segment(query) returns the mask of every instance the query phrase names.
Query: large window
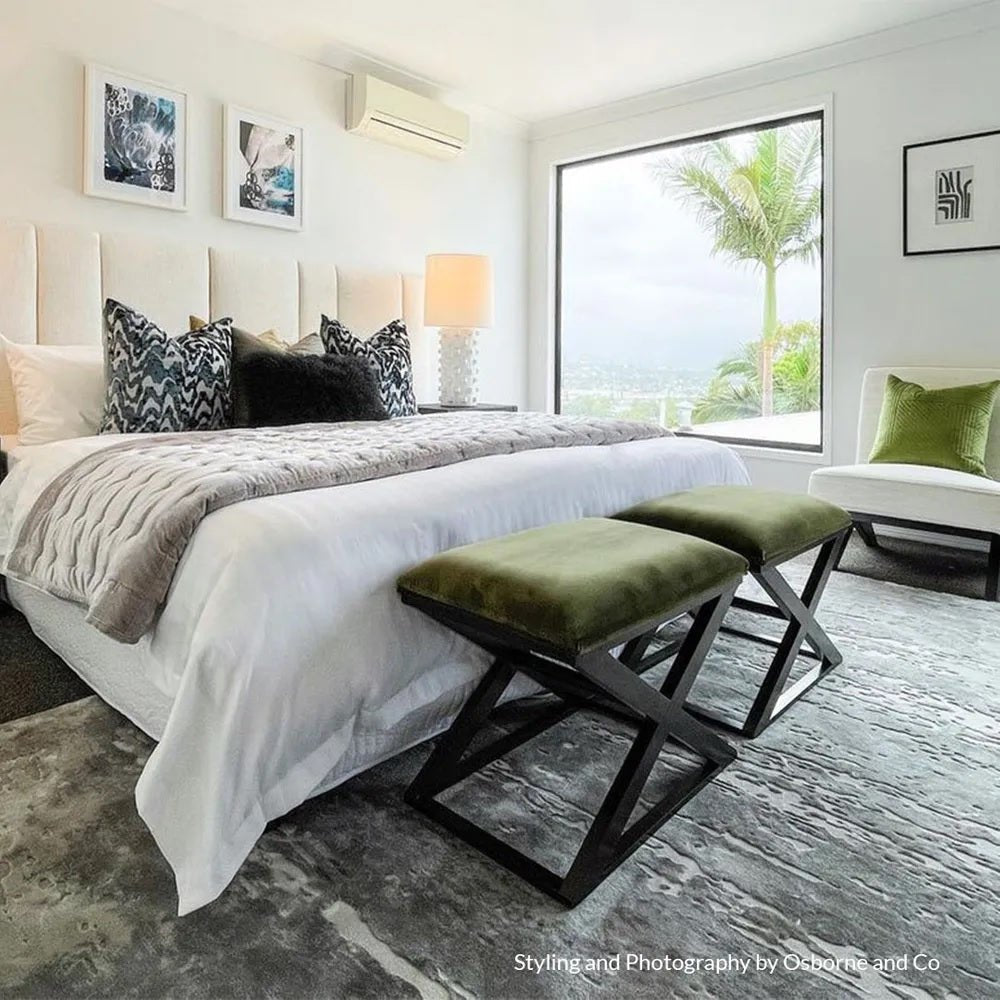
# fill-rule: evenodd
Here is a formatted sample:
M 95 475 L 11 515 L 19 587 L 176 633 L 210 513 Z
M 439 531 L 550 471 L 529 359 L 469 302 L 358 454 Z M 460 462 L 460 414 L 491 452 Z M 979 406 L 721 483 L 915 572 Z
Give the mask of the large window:
M 653 420 L 673 429 L 733 442 L 815 451 L 822 450 L 823 360 L 823 119 L 818 112 L 560 166 L 558 171 L 557 318 L 556 401 L 560 412 Z

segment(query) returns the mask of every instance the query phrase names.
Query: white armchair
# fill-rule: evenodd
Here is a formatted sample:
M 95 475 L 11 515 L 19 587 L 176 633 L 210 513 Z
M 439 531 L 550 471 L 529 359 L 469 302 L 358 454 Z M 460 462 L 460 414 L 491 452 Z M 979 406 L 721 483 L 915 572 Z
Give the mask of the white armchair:
M 1000 379 L 1000 369 L 897 367 L 869 369 L 865 372 L 860 411 L 855 465 L 821 468 L 810 476 L 809 493 L 839 505 L 851 512 L 855 528 L 869 547 L 878 545 L 873 525 L 880 524 L 923 530 L 987 541 L 989 548 L 986 600 L 997 601 L 1000 588 L 1000 480 L 1000 404 L 995 408 L 987 446 L 986 465 L 990 478 L 925 466 L 867 462 L 876 435 L 887 376 L 891 374 L 929 388 L 942 388 Z

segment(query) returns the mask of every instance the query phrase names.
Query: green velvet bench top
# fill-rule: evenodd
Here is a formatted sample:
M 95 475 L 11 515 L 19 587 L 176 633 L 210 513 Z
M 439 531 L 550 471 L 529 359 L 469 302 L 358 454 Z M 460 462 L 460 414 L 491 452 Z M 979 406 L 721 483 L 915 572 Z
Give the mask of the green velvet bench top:
M 696 605 L 698 596 L 739 580 L 747 570 L 746 560 L 730 550 L 695 537 L 620 520 L 591 518 L 551 525 L 449 550 L 404 573 L 397 582 L 400 589 L 462 610 L 564 650 L 581 651 L 604 645 L 619 633 L 645 621 Z
M 623 521 L 687 533 L 740 553 L 754 567 L 781 562 L 815 546 L 821 541 L 849 527 L 852 522 L 847 512 L 834 504 L 813 497 L 742 486 L 714 486 L 694 489 L 641 503 L 615 516 Z

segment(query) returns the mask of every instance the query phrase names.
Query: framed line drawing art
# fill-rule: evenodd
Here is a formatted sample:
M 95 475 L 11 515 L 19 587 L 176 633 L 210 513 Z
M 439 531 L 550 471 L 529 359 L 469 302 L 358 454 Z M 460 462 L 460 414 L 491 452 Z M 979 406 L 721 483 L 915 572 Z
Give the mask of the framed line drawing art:
M 903 150 L 903 256 L 995 250 L 1000 249 L 1000 129 L 950 138 L 906 145 Z
M 104 67 L 88 64 L 85 71 L 84 193 L 90 195 L 175 210 L 186 210 L 188 161 L 187 128 L 187 94 L 158 83 L 118 73 Z
M 227 105 L 224 114 L 224 215 L 227 219 L 300 231 L 303 227 L 303 132 L 301 128 L 275 118 L 232 105 Z

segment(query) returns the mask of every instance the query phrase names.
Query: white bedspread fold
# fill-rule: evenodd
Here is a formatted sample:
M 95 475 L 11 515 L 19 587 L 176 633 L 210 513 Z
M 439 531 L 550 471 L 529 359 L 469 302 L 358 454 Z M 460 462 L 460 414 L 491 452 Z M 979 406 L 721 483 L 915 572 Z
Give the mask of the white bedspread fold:
M 207 432 L 123 436 L 115 445 L 92 453 L 63 470 L 44 489 L 16 535 L 6 561 L 6 575 L 50 594 L 86 606 L 88 623 L 121 642 L 134 643 L 150 630 L 169 589 L 177 565 L 202 519 L 218 509 L 250 499 L 378 479 L 484 457 L 538 449 L 641 440 L 670 434 L 653 425 L 617 420 L 532 413 L 491 413 L 457 412 L 429 418 L 314 424 Z

